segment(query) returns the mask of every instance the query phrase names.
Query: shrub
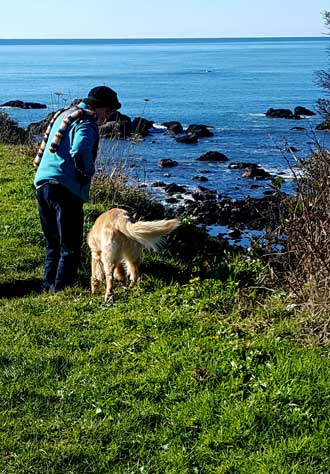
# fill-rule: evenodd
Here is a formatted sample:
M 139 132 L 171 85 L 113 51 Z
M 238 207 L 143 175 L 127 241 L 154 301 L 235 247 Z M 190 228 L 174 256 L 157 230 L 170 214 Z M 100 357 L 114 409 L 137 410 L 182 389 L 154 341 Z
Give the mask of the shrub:
M 16 122 L 11 119 L 8 114 L 0 111 L 0 142 L 6 144 L 20 145 L 25 144 L 30 144 L 32 141 L 31 135 L 24 129 L 18 126 Z
M 322 339 L 328 338 L 330 334 L 328 329 L 330 304 L 329 300 L 330 286 L 330 152 L 320 148 L 307 159 L 301 161 L 299 175 L 296 173 L 297 190 L 295 196 L 286 199 L 286 212 L 276 233 L 281 236 L 281 243 L 286 245 L 282 255 L 282 275 L 288 284 L 294 297 L 299 304 L 303 304 L 307 311 L 309 322 L 313 321 L 312 325 L 308 324 L 310 330 L 311 326 L 322 335 Z
M 100 204 L 107 208 L 119 207 L 124 208 L 133 216 L 146 220 L 164 219 L 165 210 L 163 206 L 151 198 L 149 194 L 135 184 L 128 184 L 128 178 L 122 175 L 110 175 L 101 173 L 95 176 L 92 183 L 90 195 L 90 201 L 94 204 Z

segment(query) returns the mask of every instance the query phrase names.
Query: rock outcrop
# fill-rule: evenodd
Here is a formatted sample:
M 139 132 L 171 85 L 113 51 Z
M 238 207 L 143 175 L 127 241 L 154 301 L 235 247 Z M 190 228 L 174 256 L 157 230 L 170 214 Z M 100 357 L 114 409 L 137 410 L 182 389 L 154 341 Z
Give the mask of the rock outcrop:
M 200 124 L 192 124 L 190 125 L 189 125 L 185 132 L 188 135 L 193 135 L 198 137 L 199 138 L 207 137 L 211 137 L 215 134 L 208 129 L 212 127 L 211 126 Z
M 159 167 L 162 168 L 167 168 L 174 167 L 178 165 L 178 162 L 174 160 L 170 159 L 161 159 L 159 162 Z
M 0 107 L 12 107 L 26 109 L 43 109 L 47 108 L 47 105 L 45 104 L 34 102 L 27 102 L 19 100 L 11 100 L 0 105 Z
M 196 159 L 199 161 L 219 162 L 224 162 L 229 161 L 228 157 L 222 153 L 221 153 L 217 151 L 208 151 Z
M 167 129 L 166 133 L 170 135 L 177 134 L 182 134 L 183 132 L 183 128 L 181 123 L 177 121 L 168 121 L 161 124 L 167 128 Z

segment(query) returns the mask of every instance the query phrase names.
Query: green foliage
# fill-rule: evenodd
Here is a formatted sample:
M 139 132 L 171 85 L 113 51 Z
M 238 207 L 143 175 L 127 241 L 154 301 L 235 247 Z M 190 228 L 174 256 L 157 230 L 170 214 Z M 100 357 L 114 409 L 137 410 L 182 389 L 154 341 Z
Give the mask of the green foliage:
M 145 472 L 155 473 L 170 472 L 251 472 L 326 472 L 329 459 L 325 438 L 329 435 L 327 425 L 329 402 L 328 388 L 329 366 L 321 351 L 303 351 L 287 339 L 269 335 L 265 330 L 258 334 L 238 328 L 239 318 L 227 320 L 236 307 L 235 290 L 216 280 L 194 280 L 184 286 L 174 285 L 146 293 L 139 287 L 131 295 L 121 294 L 114 305 L 108 306 L 80 290 L 69 290 L 53 296 L 44 295 L 5 301 L 1 309 L 0 356 L 0 378 L 2 429 L 0 444 L 3 453 L 1 468 L 9 472 L 96 472 L 138 472 L 143 465 Z
M 147 192 L 135 185 L 129 185 L 126 178 L 121 176 L 112 176 L 101 174 L 94 177 L 91 189 L 91 202 L 94 204 L 101 204 L 106 209 L 116 207 L 120 207 L 125 209 L 130 212 L 131 215 L 135 215 L 139 218 L 145 220 L 154 220 L 164 218 L 165 211 L 163 206 L 150 198 Z
M 228 265 L 229 277 L 230 281 L 234 282 L 237 287 L 246 287 L 255 285 L 260 284 L 265 280 L 268 274 L 268 271 L 264 264 L 258 259 L 245 255 L 241 255 L 231 256 L 229 253 L 228 258 Z
M 271 185 L 276 193 L 277 193 L 281 192 L 282 185 L 284 181 L 284 179 L 282 177 L 278 176 L 276 177 L 274 177 L 271 181 Z

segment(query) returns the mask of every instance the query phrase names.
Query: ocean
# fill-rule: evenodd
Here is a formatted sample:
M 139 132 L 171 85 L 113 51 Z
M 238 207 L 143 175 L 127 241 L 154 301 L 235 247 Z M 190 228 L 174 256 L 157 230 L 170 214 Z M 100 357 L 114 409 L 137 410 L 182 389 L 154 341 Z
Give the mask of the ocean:
M 260 187 L 253 186 L 251 180 L 241 177 L 241 171 L 228 169 L 228 164 L 241 161 L 258 163 L 272 174 L 284 177 L 284 190 L 292 190 L 292 174 L 290 169 L 297 157 L 307 157 L 318 144 L 330 147 L 330 134 L 315 131 L 315 126 L 323 120 L 319 115 L 299 120 L 271 119 L 264 115 L 268 108 L 293 108 L 299 105 L 315 110 L 315 102 L 324 92 L 315 84 L 315 71 L 329 67 L 329 38 L 315 38 L 174 39 L 117 40 L 0 40 L 0 103 L 15 99 L 46 103 L 49 110 L 24 110 L 12 108 L 4 108 L 22 127 L 42 119 L 51 111 L 69 103 L 77 97 L 84 97 L 92 87 L 105 84 L 115 89 L 122 104 L 121 112 L 132 117 L 143 117 L 155 122 L 156 128 L 144 142 L 132 143 L 127 142 L 113 143 L 103 140 L 99 160 L 107 160 L 110 153 L 115 161 L 124 158 L 131 176 L 155 191 L 162 200 L 161 188 L 152 188 L 151 183 L 159 181 L 186 185 L 189 190 L 194 190 L 198 184 L 193 178 L 201 174 L 209 180 L 202 185 L 215 190 L 223 196 L 241 199 L 248 195 L 260 198 L 269 188 L 269 181 L 259 182 Z M 190 124 L 206 124 L 214 127 L 214 137 L 202 138 L 194 145 L 177 143 L 172 137 L 165 135 L 161 122 L 179 120 L 185 128 Z M 228 163 L 208 163 L 196 161 L 198 157 L 207 151 L 219 151 L 229 158 Z M 159 169 L 158 162 L 166 157 L 178 161 L 178 166 L 170 169 Z M 296 156 L 282 151 L 288 145 L 297 149 Z M 305 131 L 292 130 L 294 126 L 304 127 Z

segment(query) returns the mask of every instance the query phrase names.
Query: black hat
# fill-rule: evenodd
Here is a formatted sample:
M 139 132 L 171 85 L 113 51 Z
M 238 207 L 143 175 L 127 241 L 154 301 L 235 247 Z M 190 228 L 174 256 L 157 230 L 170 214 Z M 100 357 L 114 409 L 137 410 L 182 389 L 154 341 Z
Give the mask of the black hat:
M 94 108 L 98 108 L 105 107 L 117 110 L 122 107 L 118 100 L 116 92 L 110 88 L 106 86 L 99 86 L 89 90 L 88 97 L 83 100 L 84 102 Z

